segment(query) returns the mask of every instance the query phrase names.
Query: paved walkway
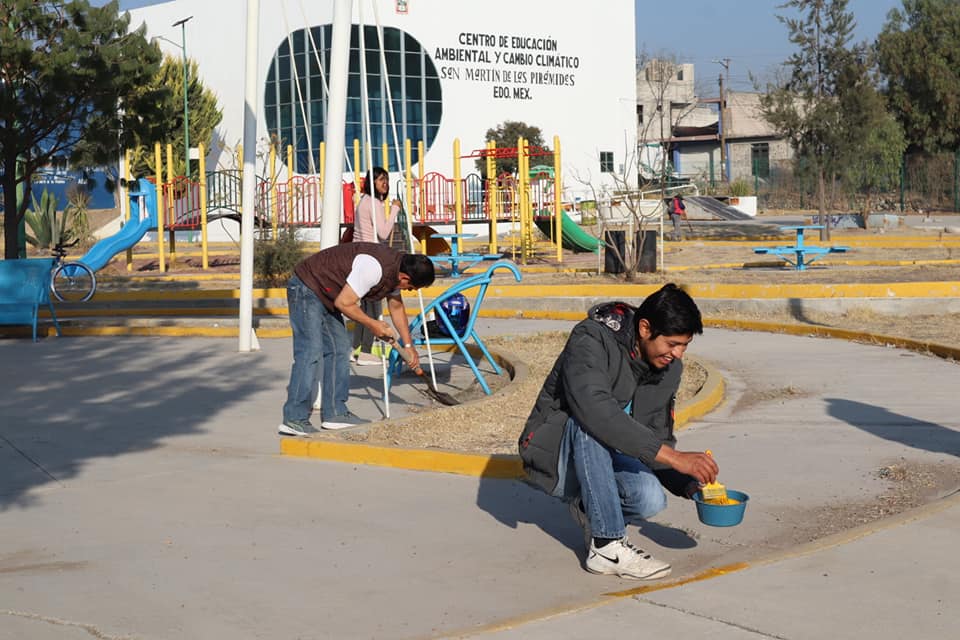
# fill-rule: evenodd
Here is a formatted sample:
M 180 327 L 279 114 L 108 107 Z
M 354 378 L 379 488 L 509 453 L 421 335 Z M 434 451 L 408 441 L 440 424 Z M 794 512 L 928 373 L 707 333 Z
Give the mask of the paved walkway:
M 695 340 L 690 352 L 719 366 L 727 381 L 728 399 L 721 408 L 680 434 L 680 448 L 713 449 L 726 484 L 751 494 L 746 521 L 733 529 L 711 529 L 698 523 L 691 503 L 676 499 L 634 539 L 675 566 L 671 582 L 646 584 L 590 575 L 579 568 L 581 536 L 562 505 L 520 483 L 280 457 L 275 427 L 289 367 L 290 347 L 287 339 L 261 340 L 261 352 L 238 355 L 234 339 L 168 338 L 74 338 L 0 341 L 0 505 L 0 638 L 252 638 L 601 637 L 630 634 L 726 638 L 947 638 L 960 624 L 953 595 L 960 592 L 960 562 L 955 547 L 960 498 L 947 498 L 913 513 L 813 543 L 808 540 L 893 487 L 876 475 L 884 465 L 955 469 L 960 451 L 960 426 L 955 409 L 957 364 L 898 350 L 822 339 L 712 330 Z M 351 407 L 375 412 L 376 378 L 356 378 Z M 534 330 L 571 324 L 486 320 L 488 333 Z M 393 409 L 405 412 L 426 402 L 412 385 L 401 384 Z M 729 573 L 693 583 L 720 566 Z

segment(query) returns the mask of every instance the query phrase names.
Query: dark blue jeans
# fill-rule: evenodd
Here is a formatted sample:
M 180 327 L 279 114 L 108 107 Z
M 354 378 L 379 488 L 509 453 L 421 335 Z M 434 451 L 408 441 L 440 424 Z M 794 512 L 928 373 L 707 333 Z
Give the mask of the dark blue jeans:
M 290 323 L 293 334 L 293 351 L 294 359 L 287 391 L 287 399 L 283 407 L 283 420 L 308 421 L 316 398 L 318 385 L 321 381 L 321 410 L 323 418 L 330 418 L 348 413 L 346 403 L 349 393 L 349 359 L 351 351 L 351 341 L 341 315 L 330 312 L 315 294 L 295 275 L 290 278 L 287 288 L 287 298 Z
M 570 418 L 567 423 L 561 448 L 558 490 L 561 498 L 572 500 L 581 495 L 593 537 L 614 539 L 624 537 L 627 524 L 638 524 L 666 508 L 666 495 L 659 480 L 649 467 L 637 459 L 605 446 L 581 428 L 576 419 Z M 575 472 L 575 478 L 571 477 L 571 471 Z

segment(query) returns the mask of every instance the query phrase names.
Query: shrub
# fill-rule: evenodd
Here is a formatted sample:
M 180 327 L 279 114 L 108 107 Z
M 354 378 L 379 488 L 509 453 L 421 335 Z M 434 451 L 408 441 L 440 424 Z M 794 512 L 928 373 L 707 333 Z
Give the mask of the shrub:
M 258 240 L 255 247 L 254 260 L 254 270 L 258 278 L 267 286 L 282 286 L 291 275 L 295 267 L 305 256 L 306 251 L 304 242 L 297 238 L 296 231 L 292 229 L 284 229 L 279 231 L 278 235 L 275 239 Z
M 91 236 L 88 212 L 91 199 L 89 192 L 84 188 L 72 184 L 66 191 L 68 203 L 64 210 L 64 215 L 67 219 L 66 223 L 71 238 L 77 238 L 82 246 L 90 244 Z
M 729 195 L 735 197 L 744 197 L 750 195 L 751 191 L 751 187 L 748 181 L 743 178 L 739 178 L 730 183 L 729 188 Z

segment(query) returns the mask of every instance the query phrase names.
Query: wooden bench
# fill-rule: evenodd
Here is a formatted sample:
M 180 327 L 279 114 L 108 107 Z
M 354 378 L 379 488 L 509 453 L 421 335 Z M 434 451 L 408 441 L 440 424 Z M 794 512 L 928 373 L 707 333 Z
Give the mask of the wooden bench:
M 33 342 L 37 341 L 37 329 L 40 305 L 44 305 L 48 308 L 58 336 L 61 332 L 50 297 L 51 274 L 54 264 L 54 258 L 41 258 L 39 259 L 16 259 L 0 261 L 0 325 L 32 325 Z

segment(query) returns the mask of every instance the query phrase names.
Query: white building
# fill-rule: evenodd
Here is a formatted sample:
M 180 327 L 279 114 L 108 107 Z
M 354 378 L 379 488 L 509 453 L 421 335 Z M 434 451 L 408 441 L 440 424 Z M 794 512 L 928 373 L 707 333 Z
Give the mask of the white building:
M 574 0 L 555 0 L 549 3 L 490 0 L 486 2 L 455 2 L 448 0 L 354 0 L 346 142 L 361 137 L 363 112 L 359 38 L 361 21 L 365 26 L 367 90 L 375 164 L 382 164 L 380 150 L 384 140 L 390 145 L 389 164 L 397 172 L 396 137 L 402 150 L 403 138 L 425 142 L 424 169 L 453 177 L 453 140 L 460 139 L 462 156 L 484 147 L 486 131 L 510 119 L 541 128 L 546 145 L 552 148 L 554 135 L 560 138 L 564 175 L 574 171 L 597 186 L 613 183 L 605 172 L 618 170 L 636 142 L 636 110 L 634 1 L 612 0 L 588 5 Z M 295 173 L 311 173 L 310 148 L 317 168 L 317 150 L 324 134 L 326 66 L 329 62 L 333 2 L 261 1 L 258 66 L 260 104 L 256 107 L 259 140 L 264 147 L 272 134 L 296 148 Z M 146 22 L 149 37 L 164 37 L 157 43 L 169 54 L 180 56 L 181 31 L 173 23 L 192 15 L 186 26 L 186 53 L 198 63 L 202 82 L 218 95 L 224 118 L 216 133 L 221 143 L 209 153 L 208 167 L 233 166 L 230 151 L 242 141 L 246 3 L 239 0 L 166 0 L 131 9 L 132 27 Z M 583 186 L 566 177 L 567 197 Z M 462 174 L 475 171 L 473 159 L 463 159 Z M 377 14 L 383 31 L 383 57 L 378 47 Z M 384 82 L 381 65 L 384 60 L 390 85 Z

